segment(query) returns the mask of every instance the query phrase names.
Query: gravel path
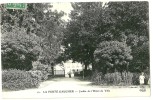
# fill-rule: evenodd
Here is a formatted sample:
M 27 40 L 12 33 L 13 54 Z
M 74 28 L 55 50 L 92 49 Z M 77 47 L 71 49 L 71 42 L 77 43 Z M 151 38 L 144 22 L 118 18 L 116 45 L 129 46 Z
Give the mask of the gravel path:
M 116 87 L 106 87 L 91 85 L 91 82 L 87 81 L 82 81 L 78 79 L 74 78 L 54 78 L 54 79 L 43 82 L 40 84 L 39 88 L 25 90 L 6 92 L 2 92 L 2 97 L 6 99 L 18 99 L 22 98 L 27 99 L 37 98 L 41 99 L 46 98 L 46 99 L 53 98 L 73 97 L 105 97 L 128 96 L 149 96 L 150 94 L 150 88 L 146 87 L 144 92 L 144 90 L 141 91 L 139 87 L 139 86 L 133 88 L 123 87 L 122 88 Z

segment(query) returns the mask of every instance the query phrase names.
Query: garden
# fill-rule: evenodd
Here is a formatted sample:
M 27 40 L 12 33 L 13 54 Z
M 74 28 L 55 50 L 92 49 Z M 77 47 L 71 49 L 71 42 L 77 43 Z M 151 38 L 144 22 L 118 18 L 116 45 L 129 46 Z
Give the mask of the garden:
M 54 76 L 54 65 L 61 64 L 71 59 L 74 62 L 78 62 L 82 64 L 83 70 L 79 77 L 85 76 L 82 78 L 92 81 L 95 85 L 112 86 L 121 86 L 140 85 L 139 81 L 139 77 L 143 71 L 145 77 L 144 80 L 144 85 L 148 85 L 150 77 L 150 63 L 149 40 L 149 21 L 148 2 L 143 1 L 141 2 L 84 2 L 76 2 L 70 3 L 72 8 L 73 8 L 69 14 L 70 20 L 64 20 L 65 12 L 61 11 L 53 10 L 54 2 L 53 4 L 47 3 L 31 3 L 27 4 L 26 10 L 15 9 L 6 9 L 4 4 L 2 4 L 1 17 L 1 45 L 2 67 L 2 86 L 3 90 L 13 91 L 34 88 L 38 88 L 41 82 L 46 81 L 50 75 L 51 76 L 51 80 Z M 93 67 L 89 71 L 89 66 Z

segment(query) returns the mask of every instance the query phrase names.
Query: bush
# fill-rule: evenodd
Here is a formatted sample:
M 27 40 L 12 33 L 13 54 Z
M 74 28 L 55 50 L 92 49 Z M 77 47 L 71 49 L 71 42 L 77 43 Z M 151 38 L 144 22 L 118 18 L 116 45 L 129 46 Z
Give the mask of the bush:
M 139 77 L 141 73 L 134 73 L 132 79 L 133 86 L 134 85 L 139 85 Z
M 144 82 L 146 82 L 143 84 L 147 85 L 148 83 L 148 79 L 149 81 L 150 75 L 147 73 L 144 74 L 145 78 Z
M 47 65 L 42 64 L 40 61 L 36 61 L 32 63 L 33 67 L 33 71 L 28 71 L 34 76 L 40 76 L 38 77 L 42 80 L 47 80 L 48 78 L 49 73 L 47 72 L 51 72 L 51 68 Z
M 95 71 L 92 76 L 92 81 L 96 83 L 96 84 L 111 85 L 132 85 L 133 80 L 132 82 L 133 74 L 129 72 L 127 73 L 128 72 L 124 72 L 123 71 L 122 76 L 120 72 L 108 73 L 104 75 L 100 72 L 96 71 Z
M 108 73 L 104 75 L 104 79 L 103 83 L 105 83 L 109 85 L 117 85 L 121 83 L 122 79 L 121 74 L 119 72 L 116 72 L 112 73 Z
M 132 80 L 133 74 L 129 72 L 123 72 L 122 74 L 119 72 L 115 72 L 113 73 L 109 73 L 105 74 L 104 79 L 107 84 L 112 85 L 132 85 Z
M 122 82 L 123 84 L 121 85 L 132 85 L 133 83 L 133 79 L 132 81 L 133 75 L 133 73 L 129 72 L 123 72 L 122 75 Z
M 45 71 L 36 70 L 32 71 L 33 70 L 29 71 L 28 72 L 33 76 L 31 77 L 39 78 L 41 80 L 47 80 L 48 78 L 48 73 Z
M 102 73 L 103 72 L 98 72 L 96 69 L 95 73 L 94 71 L 91 78 L 91 81 L 95 82 L 95 84 L 100 84 L 104 81 L 102 80 L 104 77 Z
M 86 77 L 90 77 L 92 74 L 92 70 L 84 70 L 84 76 Z M 80 71 L 80 76 L 83 76 L 83 71 Z
M 34 61 L 33 63 L 32 61 L 33 70 L 37 70 L 46 71 L 51 70 L 48 68 L 51 68 L 47 65 L 42 64 L 40 61 Z
M 3 89 L 14 90 L 21 90 L 29 88 L 34 88 L 39 86 L 39 84 L 41 81 L 38 77 L 34 77 L 28 72 L 15 69 L 8 69 L 10 70 L 6 70 L 2 71 L 2 87 Z
M 134 73 L 128 72 L 124 72 L 123 71 L 122 76 L 120 72 L 108 73 L 107 72 L 104 76 L 101 72 L 95 71 L 92 76 L 91 79 L 91 80 L 97 84 L 110 85 L 120 85 L 118 86 L 123 85 L 139 85 L 139 77 L 141 73 Z M 146 73 L 144 74 L 145 78 L 145 83 L 144 83 L 145 85 L 149 83 L 148 82 L 150 75 L 149 75 Z

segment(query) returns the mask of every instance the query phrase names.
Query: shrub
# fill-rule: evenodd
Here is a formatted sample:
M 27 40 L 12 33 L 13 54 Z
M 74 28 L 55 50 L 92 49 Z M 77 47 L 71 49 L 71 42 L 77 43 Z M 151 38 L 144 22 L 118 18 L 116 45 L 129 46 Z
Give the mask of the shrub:
M 100 84 L 104 81 L 102 80 L 104 77 L 102 73 L 103 72 L 98 72 L 97 70 L 93 72 L 91 79 L 91 81 L 95 82 L 96 84 Z
M 83 76 L 83 72 L 85 77 L 90 77 L 91 74 L 92 76 L 92 71 L 90 70 L 84 70 L 84 72 L 82 71 L 80 71 L 80 76 Z
M 107 84 L 112 85 L 132 85 L 132 80 L 133 74 L 129 72 L 122 72 L 122 74 L 119 72 L 115 72 L 113 73 L 109 73 L 105 74 L 104 80 L 105 80 Z
M 33 67 L 33 71 L 29 71 L 32 75 L 33 76 L 40 76 L 38 77 L 42 80 L 47 80 L 48 79 L 48 75 L 49 75 L 48 71 L 51 71 L 50 67 L 47 65 L 42 64 L 40 61 L 36 61 L 32 63 Z
M 132 79 L 132 81 L 133 85 L 139 85 L 139 79 L 140 73 L 134 73 Z
M 29 71 L 28 71 L 32 76 L 33 77 L 37 78 L 41 80 L 47 80 L 48 78 L 48 73 L 45 71 L 36 70 L 32 71 L 33 70 Z
M 148 79 L 149 81 L 150 75 L 147 73 L 144 74 L 145 78 L 144 82 L 146 83 L 144 83 L 145 85 L 148 84 Z
M 33 63 L 32 61 L 33 70 L 38 70 L 45 71 L 49 70 L 50 67 L 47 65 L 42 64 L 40 61 L 34 61 Z
M 121 83 L 122 79 L 121 74 L 119 72 L 115 72 L 113 73 L 108 73 L 104 75 L 104 81 L 103 82 L 109 85 L 117 85 Z
M 29 73 L 29 72 L 19 70 L 15 69 L 8 69 L 10 70 L 6 70 L 2 71 L 2 87 L 3 89 L 14 90 L 21 90 L 29 88 L 34 88 L 39 86 L 39 84 L 41 81 L 38 77 L 34 77 L 30 74 Z
M 129 72 L 123 72 L 122 75 L 122 85 L 132 85 L 133 83 L 132 79 L 133 77 L 133 73 Z
M 108 73 L 107 72 L 104 76 L 101 72 L 95 71 L 92 76 L 91 80 L 97 84 L 110 85 L 132 85 L 133 80 L 132 82 L 133 74 L 129 72 L 124 72 L 123 71 L 122 76 L 120 72 Z
M 85 77 L 88 76 L 90 76 L 92 74 L 92 70 L 84 70 Z

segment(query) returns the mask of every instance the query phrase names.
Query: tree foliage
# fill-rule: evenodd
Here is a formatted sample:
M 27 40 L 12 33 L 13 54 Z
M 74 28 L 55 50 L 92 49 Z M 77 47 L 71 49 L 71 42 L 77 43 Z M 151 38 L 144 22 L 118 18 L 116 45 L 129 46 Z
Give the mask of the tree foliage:
M 6 32 L 8 31 L 3 32 L 2 37 L 1 49 L 2 51 L 2 68 L 5 69 L 11 68 L 15 68 L 23 70 L 23 69 L 28 70 L 30 70 L 32 67 L 32 61 L 38 60 L 37 59 L 37 58 L 41 49 L 38 43 L 39 41 L 39 37 L 34 34 L 30 34 L 30 35 L 27 34 L 25 29 L 23 28 L 19 28 L 15 27 L 11 32 Z
M 95 33 L 95 28 L 97 27 L 98 23 L 97 17 L 98 18 L 99 18 L 101 13 L 103 9 L 102 7 L 102 3 L 100 2 L 90 2 L 86 3 L 72 3 L 73 10 L 70 15 L 71 19 L 69 23 L 68 21 L 67 28 L 67 29 L 65 33 L 64 43 L 65 49 L 65 54 L 68 55 L 68 58 L 74 60 L 72 61 L 76 61 L 80 62 L 85 65 L 85 69 L 87 69 L 87 66 L 93 62 L 93 54 L 96 48 L 96 46 L 100 36 L 99 35 L 96 31 Z
M 131 52 L 131 48 L 126 45 L 128 44 L 121 42 L 115 41 L 111 41 L 109 42 L 105 41 L 101 43 L 100 44 L 96 50 L 95 50 L 94 54 L 97 65 L 98 63 L 99 70 L 102 70 L 105 74 L 108 71 L 114 71 L 112 72 L 116 71 L 114 70 L 123 71 L 128 69 L 126 68 L 130 60 L 132 60 L 133 56 L 132 58 Z
M 107 49 L 110 49 L 107 51 L 112 51 L 113 53 L 114 48 L 110 47 L 113 46 L 110 44 L 116 45 L 111 42 L 117 41 L 115 43 L 119 43 L 120 47 L 116 47 L 117 52 L 119 50 L 120 52 L 121 45 L 124 41 L 124 43 L 127 47 L 123 48 L 126 49 L 131 48 L 130 53 L 129 53 L 133 59 L 132 61 L 128 61 L 130 66 L 129 66 L 131 70 L 136 71 L 136 67 L 136 63 L 140 62 L 148 65 L 149 58 L 148 55 L 149 52 L 147 48 L 143 51 L 147 54 L 145 58 L 148 60 L 141 60 L 139 56 L 136 55 L 142 55 L 142 57 L 144 53 L 140 52 L 137 48 L 142 48 L 144 44 L 149 45 L 147 41 L 149 40 L 149 32 L 148 25 L 149 27 L 148 14 L 148 2 L 109 2 L 104 4 L 101 2 L 87 2 L 85 3 L 72 3 L 73 10 L 72 10 L 70 15 L 71 19 L 68 23 L 67 25 L 67 29 L 64 36 L 65 56 L 66 54 L 67 59 L 72 59 L 75 61 L 81 62 L 87 66 L 90 64 L 92 64 L 93 69 L 97 68 L 98 70 L 98 66 L 104 67 L 104 66 L 108 64 L 104 63 L 98 63 L 96 64 L 94 57 L 94 52 L 95 52 L 100 49 L 104 49 L 103 47 L 99 47 L 100 44 L 103 43 L 105 44 L 105 41 L 108 41 L 108 45 Z M 126 52 L 121 50 L 123 54 Z M 97 55 L 99 59 L 100 58 L 97 54 L 96 57 Z M 135 65 L 135 66 L 132 66 L 132 64 Z M 101 52 L 105 53 L 104 51 Z M 114 63 L 115 65 L 115 62 L 111 62 Z M 103 59 L 102 56 L 101 59 Z M 138 50 L 139 52 L 136 51 Z M 115 55 L 118 56 L 120 55 Z
M 124 33 L 127 37 L 130 33 L 131 34 L 138 36 L 147 36 L 148 38 L 149 34 L 149 28 L 148 30 L 149 23 L 147 22 L 149 22 L 148 18 L 149 20 L 148 3 L 149 2 L 109 2 L 108 5 L 108 11 L 109 15 L 112 19 L 114 21 L 113 25 L 110 30 L 114 37 L 117 38 L 122 32 L 122 34 Z M 142 13 L 143 12 L 145 13 Z
M 49 64 L 54 63 L 54 60 L 58 57 L 61 50 L 60 51 L 60 46 L 62 38 L 63 21 L 61 19 L 64 13 L 62 12 L 58 13 L 57 11 L 52 11 L 51 9 L 52 5 L 45 3 L 39 3 L 35 4 L 27 4 L 27 10 L 18 10 L 6 9 L 2 6 L 2 41 L 2 50 L 4 51 L 2 54 L 3 64 L 3 68 L 11 68 L 24 69 L 28 70 L 32 68 L 32 61 L 39 60 L 45 64 Z
M 76 2 L 71 4 L 73 9 L 70 14 L 71 20 L 66 23 L 60 18 L 65 14 L 62 12 L 52 11 L 51 9 L 52 5 L 46 3 L 28 4 L 27 10 L 14 10 L 2 8 L 2 52 L 3 68 L 9 68 L 9 66 L 13 66 L 20 69 L 24 69 L 26 66 L 29 71 L 31 65 L 31 61 L 38 60 L 45 64 L 52 66 L 57 63 L 71 59 L 75 61 L 79 62 L 85 65 L 85 70 L 91 64 L 93 69 L 102 69 L 103 71 L 108 70 L 114 71 L 114 67 L 119 71 L 125 70 L 136 71 L 141 71 L 145 70 L 149 68 L 149 21 L 148 2 L 109 2 L 105 3 L 99 2 Z M 62 49 L 64 49 L 63 53 L 61 55 Z M 17 65 L 19 61 L 21 64 Z M 20 67 L 24 65 L 23 68 Z

